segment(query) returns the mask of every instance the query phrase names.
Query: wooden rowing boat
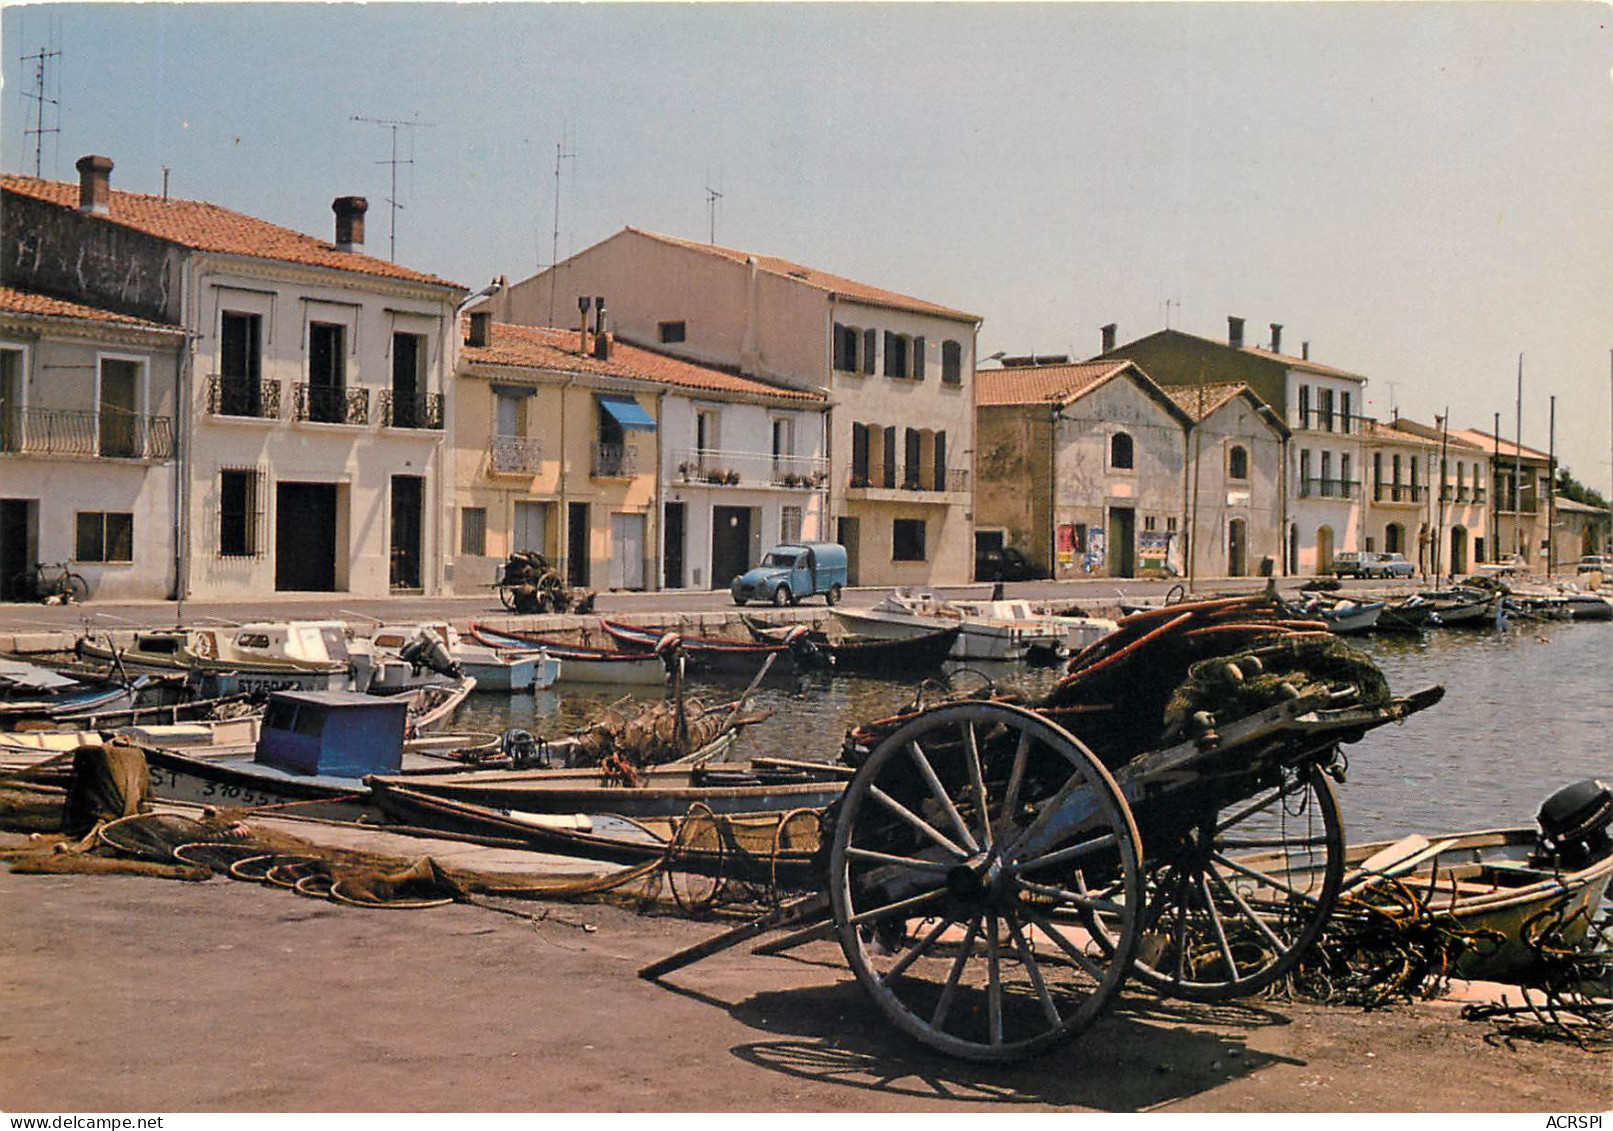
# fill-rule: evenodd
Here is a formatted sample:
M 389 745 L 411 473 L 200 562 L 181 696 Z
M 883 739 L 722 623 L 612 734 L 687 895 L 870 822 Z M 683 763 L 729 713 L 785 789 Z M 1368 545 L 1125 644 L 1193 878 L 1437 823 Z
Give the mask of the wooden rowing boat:
M 536 632 L 498 629 L 484 624 L 472 624 L 468 634 L 477 642 L 494 648 L 516 650 L 541 648 L 560 661 L 557 683 L 598 683 L 640 685 L 657 685 L 666 682 L 667 668 L 664 654 L 608 648 L 593 644 L 581 630 L 556 630 L 549 632 Z
M 958 625 L 903 639 L 897 639 L 851 634 L 830 634 L 793 627 L 770 626 L 749 617 L 741 619 L 756 640 L 790 645 L 797 663 L 804 667 L 816 667 L 876 676 L 886 674 L 903 678 L 914 672 L 938 669 L 949 657 L 963 626 Z
M 769 656 L 790 656 L 790 648 L 781 641 L 751 639 L 739 640 L 688 634 L 674 630 L 661 629 L 602 618 L 599 624 L 609 637 L 626 650 L 636 652 L 653 652 L 674 642 L 667 638 L 670 631 L 690 674 L 754 676 Z

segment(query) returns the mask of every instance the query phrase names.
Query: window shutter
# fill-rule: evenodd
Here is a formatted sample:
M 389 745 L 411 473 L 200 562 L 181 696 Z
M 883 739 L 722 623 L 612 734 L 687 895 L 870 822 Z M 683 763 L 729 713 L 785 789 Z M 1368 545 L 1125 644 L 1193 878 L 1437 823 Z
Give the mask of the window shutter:
M 860 477 L 866 481 L 869 469 L 869 440 L 867 426 L 861 423 L 854 423 L 852 427 L 852 477 Z
M 896 342 L 894 333 L 890 331 L 885 331 L 883 345 L 884 356 L 883 375 L 889 377 L 894 375 L 893 369 L 896 359 Z
M 921 437 L 918 430 L 908 427 L 905 432 L 905 465 L 903 479 L 903 486 L 909 488 L 917 488 L 920 482 L 921 460 Z
M 884 461 L 883 478 L 883 486 L 887 488 L 895 488 L 896 440 L 896 430 L 892 428 L 885 428 L 883 434 Z
M 934 449 L 934 466 L 935 486 L 936 490 L 944 491 L 949 489 L 947 472 L 946 431 L 939 431 L 935 434 Z
M 845 328 L 843 324 L 835 323 L 833 327 L 833 367 L 837 370 L 844 371 L 847 367 L 846 344 Z
M 877 331 L 871 328 L 864 331 L 863 338 L 864 355 L 862 359 L 862 372 L 866 374 L 874 374 L 876 366 Z
M 913 370 L 912 375 L 914 380 L 923 380 L 925 376 L 926 360 L 926 340 L 922 335 L 913 340 Z

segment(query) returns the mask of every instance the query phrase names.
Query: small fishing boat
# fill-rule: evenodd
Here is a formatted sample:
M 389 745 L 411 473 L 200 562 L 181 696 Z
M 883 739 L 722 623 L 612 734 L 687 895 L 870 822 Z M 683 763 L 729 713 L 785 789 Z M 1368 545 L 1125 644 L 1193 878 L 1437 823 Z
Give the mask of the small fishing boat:
M 1312 601 L 1305 609 L 1306 614 L 1318 617 L 1326 623 L 1330 632 L 1339 635 L 1371 632 L 1385 607 L 1384 601 L 1358 601 L 1346 598 L 1333 601 Z
M 674 634 L 676 644 L 690 674 L 753 677 L 769 657 L 790 656 L 790 649 L 782 642 L 755 639 L 739 640 L 688 634 L 678 630 L 661 629 L 601 618 L 601 629 L 625 650 L 636 652 L 653 652 L 674 642 L 667 639 L 669 631 Z
M 158 746 L 143 746 L 155 797 L 219 806 L 286 807 L 304 815 L 343 820 L 381 820 L 382 813 L 373 803 L 364 776 L 371 773 L 448 773 L 464 764 L 449 757 L 406 748 L 405 731 L 412 693 L 384 696 L 339 691 L 272 693 L 252 754 L 206 757 Z
M 1526 976 L 1539 960 L 1529 937 L 1547 926 L 1561 924 L 1563 942 L 1578 945 L 1613 879 L 1613 787 L 1592 778 L 1557 791 L 1540 808 L 1537 828 L 1519 827 L 1434 835 L 1413 834 L 1401 839 L 1348 846 L 1338 916 L 1363 913 L 1366 906 L 1394 912 L 1418 911 L 1465 933 L 1488 933 L 1482 945 L 1463 953 L 1450 973 L 1463 978 L 1510 981 Z M 1259 868 L 1262 862 L 1278 865 L 1268 853 L 1239 857 L 1239 862 Z
M 340 621 L 291 621 L 256 623 L 225 627 L 197 627 L 84 636 L 76 644 L 77 653 L 136 669 L 189 672 L 203 696 L 217 696 L 243 692 L 264 693 L 276 690 L 365 690 L 369 683 L 368 657 L 350 649 L 346 625 Z
M 1432 603 L 1415 594 L 1400 601 L 1385 604 L 1374 627 L 1378 632 L 1419 632 L 1426 628 L 1437 626 L 1441 621 Z
M 1421 592 L 1417 595 L 1429 603 L 1438 617 L 1438 625 L 1442 627 L 1485 627 L 1495 622 L 1502 598 L 1501 593 L 1463 587 L 1456 588 Z
M 756 640 L 789 646 L 798 665 L 875 676 L 887 675 L 903 679 L 916 672 L 937 670 L 947 660 L 962 629 L 962 625 L 940 628 L 921 635 L 904 638 L 890 638 L 839 633 L 832 634 L 809 630 L 802 626 L 770 626 L 745 615 L 741 619 Z
M 631 784 L 600 767 L 520 771 L 494 770 L 446 774 L 375 775 L 368 780 L 378 798 L 400 786 L 416 794 L 507 812 L 558 814 L 611 814 L 635 819 L 681 817 L 698 801 L 717 814 L 781 812 L 824 808 L 839 797 L 848 778 L 843 769 L 826 764 L 821 772 L 795 766 L 780 768 L 741 762 L 716 764 L 651 766 L 638 770 Z
M 26 721 L 65 721 L 96 712 L 126 710 L 134 705 L 140 693 L 151 681 L 149 677 L 138 676 L 131 680 L 82 674 L 69 674 L 24 661 L 0 660 L 0 727 L 12 727 Z
M 842 606 L 834 609 L 833 614 L 852 634 L 890 639 L 907 639 L 954 625 L 962 627 L 950 655 L 956 659 L 1022 660 L 1032 648 L 1057 649 L 1063 645 L 1065 629 L 1031 613 L 1027 601 L 969 602 L 976 611 L 965 614 L 957 603 L 939 598 L 929 591 L 898 588 L 870 608 L 850 610 Z
M 377 625 L 370 638 L 376 651 L 417 669 L 424 668 L 440 672 L 457 671 L 476 679 L 477 690 L 507 693 L 545 690 L 559 678 L 560 661 L 542 648 L 502 648 L 465 640 L 447 621 L 409 625 Z M 388 679 L 379 671 L 370 689 L 375 690 Z
M 667 649 L 657 652 L 628 651 L 594 644 L 586 630 L 557 630 L 549 632 L 502 630 L 483 624 L 473 624 L 470 629 L 472 640 L 492 648 L 521 650 L 542 649 L 561 662 L 557 679 L 563 683 L 658 685 L 667 680 Z

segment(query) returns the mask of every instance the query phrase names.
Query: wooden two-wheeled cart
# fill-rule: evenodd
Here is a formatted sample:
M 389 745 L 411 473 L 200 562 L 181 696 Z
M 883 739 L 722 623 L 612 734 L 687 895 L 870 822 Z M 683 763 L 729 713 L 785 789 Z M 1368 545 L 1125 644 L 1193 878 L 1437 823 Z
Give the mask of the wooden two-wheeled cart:
M 1320 680 L 1298 688 L 1285 684 L 1276 701 L 1226 723 L 1201 716 L 1189 735 L 1125 759 L 1101 758 L 1051 711 L 990 700 L 963 700 L 921 711 L 884 728 L 827 820 L 825 889 L 642 970 L 653 978 L 771 930 L 790 928 L 796 941 L 832 932 L 876 1007 L 901 1031 L 935 1049 L 969 1059 L 1003 1061 L 1035 1054 L 1082 1031 L 1113 1001 L 1129 974 L 1164 994 L 1200 1001 L 1231 999 L 1264 989 L 1293 969 L 1328 923 L 1344 874 L 1345 839 L 1334 779 L 1343 777 L 1342 744 L 1439 701 L 1440 688 L 1365 704 L 1357 689 Z

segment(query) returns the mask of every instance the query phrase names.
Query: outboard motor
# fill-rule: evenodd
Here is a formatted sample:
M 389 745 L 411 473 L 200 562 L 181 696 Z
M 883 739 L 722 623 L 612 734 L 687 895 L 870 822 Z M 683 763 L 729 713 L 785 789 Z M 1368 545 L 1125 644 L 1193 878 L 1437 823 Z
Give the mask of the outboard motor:
M 1542 854 L 1554 857 L 1562 869 L 1579 869 L 1613 852 L 1613 842 L 1609 836 L 1609 829 L 1613 824 L 1613 788 L 1600 779 L 1588 779 L 1558 790 L 1543 803 L 1537 815 Z
M 530 732 L 520 728 L 512 728 L 503 733 L 500 743 L 500 753 L 509 760 L 515 769 L 541 768 L 549 768 L 549 760 L 542 746 Z
M 414 674 L 418 675 L 423 667 L 453 679 L 460 679 L 463 675 L 463 668 L 453 660 L 446 646 L 438 638 L 422 630 L 416 637 L 399 650 L 399 657 L 410 665 Z

